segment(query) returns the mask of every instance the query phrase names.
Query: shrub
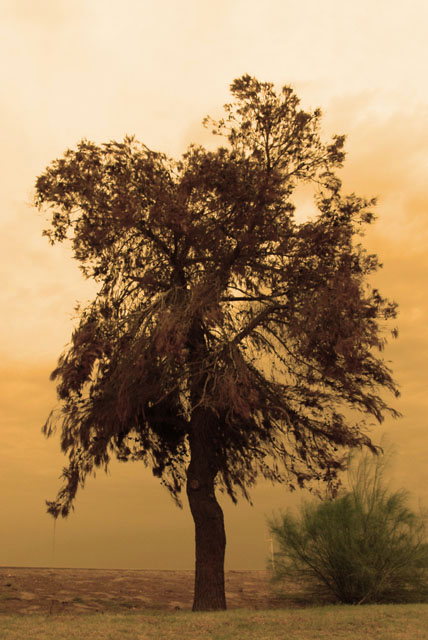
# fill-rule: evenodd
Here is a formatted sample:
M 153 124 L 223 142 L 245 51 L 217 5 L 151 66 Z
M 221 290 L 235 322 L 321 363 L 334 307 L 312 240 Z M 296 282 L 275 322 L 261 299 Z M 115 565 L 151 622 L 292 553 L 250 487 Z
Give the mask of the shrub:
M 422 601 L 428 598 L 428 548 L 424 516 L 415 513 L 409 506 L 409 495 L 405 490 L 389 491 L 384 482 L 385 457 L 364 453 L 358 460 L 352 455 L 349 466 L 349 488 L 334 499 L 319 503 L 307 502 L 302 506 L 299 518 L 288 512 L 269 521 L 269 527 L 279 549 L 275 556 L 273 581 L 281 581 L 285 578 L 303 578 L 320 593 L 327 590 L 343 603 Z

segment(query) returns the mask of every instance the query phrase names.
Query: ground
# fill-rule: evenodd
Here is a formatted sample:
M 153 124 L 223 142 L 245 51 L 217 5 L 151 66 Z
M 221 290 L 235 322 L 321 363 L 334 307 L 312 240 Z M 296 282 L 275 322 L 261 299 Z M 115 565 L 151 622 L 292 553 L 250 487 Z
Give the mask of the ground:
M 191 609 L 193 598 L 193 587 L 194 575 L 193 571 L 109 570 L 93 569 L 0 567 L 0 613 L 45 613 L 50 614 L 70 613 L 107 612 L 156 608 L 165 610 L 184 609 Z M 242 608 L 263 609 L 293 606 L 293 601 L 287 600 L 287 604 L 272 592 L 267 571 L 226 571 L 225 575 L 227 608 Z M 294 606 L 299 603 L 296 599 Z

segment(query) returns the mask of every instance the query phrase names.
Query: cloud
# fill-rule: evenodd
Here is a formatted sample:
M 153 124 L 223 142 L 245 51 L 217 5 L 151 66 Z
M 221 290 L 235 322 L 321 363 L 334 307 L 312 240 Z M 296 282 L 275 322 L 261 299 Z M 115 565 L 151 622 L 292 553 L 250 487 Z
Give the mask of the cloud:
M 78 17 L 84 5 L 83 0 L 75 0 L 71 3 L 66 0 L 37 0 L 37 2 L 30 0 L 3 0 L 2 5 L 3 17 L 6 17 L 13 21 L 31 26 L 38 25 L 47 30 L 51 30 L 68 23 L 73 19 Z

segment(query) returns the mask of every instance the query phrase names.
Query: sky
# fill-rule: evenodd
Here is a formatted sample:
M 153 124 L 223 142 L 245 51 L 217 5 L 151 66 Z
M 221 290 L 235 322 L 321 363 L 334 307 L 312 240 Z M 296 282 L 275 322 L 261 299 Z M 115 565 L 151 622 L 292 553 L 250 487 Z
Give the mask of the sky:
M 366 197 L 378 197 L 377 221 L 364 238 L 365 247 L 377 254 L 384 266 L 374 280 L 383 294 L 399 303 L 398 340 L 390 342 L 385 353 L 403 394 L 393 405 L 404 415 L 400 420 L 389 419 L 369 432 L 376 443 L 385 432 L 396 453 L 390 486 L 408 488 L 416 505 L 428 506 L 428 390 L 428 299 L 426 295 L 428 279 L 428 87 L 426 82 L 428 5 L 424 0 L 323 0 L 219 0 L 215 3 L 192 0 L 6 0 L 0 2 L 1 159 L 0 212 L 0 473 L 0 565 L 156 569 L 191 569 L 194 565 L 194 529 L 188 506 L 180 511 L 149 471 L 137 463 L 113 463 L 107 476 L 101 471 L 78 495 L 75 513 L 55 525 L 46 513 L 44 500 L 55 498 L 65 460 L 56 437 L 46 441 L 40 430 L 56 400 L 55 387 L 48 377 L 71 334 L 75 302 L 89 300 L 96 289 L 83 279 L 67 245 L 51 246 L 42 235 L 46 219 L 31 205 L 35 180 L 48 164 L 84 138 L 100 143 L 132 134 L 151 148 L 178 157 L 190 143 L 213 144 L 200 122 L 207 115 L 220 116 L 233 79 L 246 73 L 279 86 L 292 85 L 305 109 L 322 107 L 324 135 L 347 134 L 347 158 L 341 174 L 345 190 Z M 266 517 L 300 503 L 305 496 L 262 481 L 252 493 L 254 506 L 219 496 L 225 515 L 227 542 L 226 569 L 264 569 L 268 560 L 270 545 Z

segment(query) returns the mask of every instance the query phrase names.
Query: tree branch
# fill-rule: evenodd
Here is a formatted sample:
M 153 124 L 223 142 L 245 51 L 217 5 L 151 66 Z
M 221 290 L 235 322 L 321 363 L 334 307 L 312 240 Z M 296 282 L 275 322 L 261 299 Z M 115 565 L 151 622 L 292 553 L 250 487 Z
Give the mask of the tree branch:
M 287 304 L 280 305 L 276 304 L 271 306 L 264 309 L 249 322 L 247 326 L 243 329 L 228 343 L 229 345 L 233 344 L 235 345 L 242 341 L 248 335 L 262 322 L 272 313 L 279 310 L 286 308 Z

